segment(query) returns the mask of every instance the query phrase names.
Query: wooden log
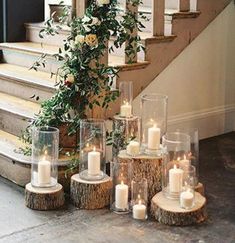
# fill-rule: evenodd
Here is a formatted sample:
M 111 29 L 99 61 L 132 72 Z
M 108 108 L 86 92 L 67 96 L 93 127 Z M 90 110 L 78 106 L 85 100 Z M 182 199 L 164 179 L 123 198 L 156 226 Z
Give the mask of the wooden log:
M 148 183 L 148 202 L 150 205 L 152 197 L 162 189 L 161 183 L 162 159 L 161 157 L 157 157 L 148 155 L 139 155 L 135 157 L 130 157 L 132 156 L 127 155 L 125 150 L 124 150 L 119 153 L 118 157 L 118 161 L 120 162 L 124 162 L 128 163 L 128 162 L 132 161 L 133 165 L 133 179 L 138 178 L 146 178 Z
M 70 196 L 72 201 L 74 205 L 80 209 L 100 209 L 106 207 L 110 202 L 110 194 L 112 186 L 112 181 L 110 177 L 106 175 L 104 179 L 99 181 L 86 181 L 81 179 L 79 175 L 80 174 L 76 174 L 71 177 L 71 185 Z
M 63 206 L 64 204 L 64 193 L 63 188 L 61 184 L 57 184 L 55 187 L 47 188 L 40 188 L 34 187 L 29 183 L 28 183 L 25 188 L 25 205 L 29 208 L 36 210 L 52 210 L 57 209 Z
M 203 196 L 205 196 L 205 189 L 203 184 L 199 182 L 197 186 L 195 187 L 195 191 L 199 193 Z
M 113 117 L 113 139 L 112 154 L 115 159 L 118 155 L 119 151 L 126 149 L 127 143 L 128 145 L 128 140 L 130 140 L 135 137 L 139 138 L 140 134 L 140 130 L 139 128 L 140 126 L 139 121 L 140 121 L 138 117 L 137 116 L 129 117 L 131 118 L 122 117 L 118 115 L 117 115 Z
M 195 195 L 195 206 L 190 210 L 186 210 L 181 208 L 178 200 L 173 200 L 169 199 L 164 196 L 163 192 L 160 192 L 154 196 L 151 202 L 151 216 L 152 216 L 159 222 L 167 225 L 184 226 L 201 223 L 206 220 L 207 216 L 206 207 L 206 199 L 201 194 L 196 192 Z

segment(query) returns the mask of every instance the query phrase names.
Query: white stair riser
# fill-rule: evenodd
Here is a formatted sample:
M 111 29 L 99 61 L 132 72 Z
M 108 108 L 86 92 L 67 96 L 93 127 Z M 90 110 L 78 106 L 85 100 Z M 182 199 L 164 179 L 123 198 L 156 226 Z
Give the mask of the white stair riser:
M 36 62 L 41 55 L 39 54 L 35 54 L 33 53 L 15 50 L 13 49 L 11 50 L 7 49 L 9 50 L 4 50 L 2 51 L 3 55 L 3 61 L 7 63 L 25 67 L 29 68 L 34 64 L 35 60 Z M 61 62 L 58 62 L 53 58 L 49 56 L 47 59 L 46 66 L 45 68 L 41 67 L 38 68 L 39 71 L 43 71 L 45 72 L 52 73 L 50 72 L 56 73 L 59 66 L 60 67 L 61 66 Z
M 0 109 L 0 129 L 7 132 L 18 136 L 22 134 L 22 133 L 30 123 L 29 119 L 25 118 L 15 114 L 4 111 Z
M 21 163 L 15 162 L 10 159 L 0 155 L 0 176 L 1 176 L 8 179 L 8 180 L 12 181 L 18 185 L 23 186 L 30 182 L 31 174 L 31 167 L 32 166 Z
M 44 88 L 39 86 L 28 85 L 22 82 L 15 81 L 7 78 L 6 80 L 4 77 L 4 79 L 0 77 L 0 91 L 8 94 L 13 95 L 17 97 L 25 99 L 25 100 L 34 101 L 38 103 L 40 103 L 45 100 L 50 98 L 53 94 L 53 90 Z M 39 99 L 37 102 L 36 99 L 29 98 L 33 96 L 34 95 L 39 97 Z

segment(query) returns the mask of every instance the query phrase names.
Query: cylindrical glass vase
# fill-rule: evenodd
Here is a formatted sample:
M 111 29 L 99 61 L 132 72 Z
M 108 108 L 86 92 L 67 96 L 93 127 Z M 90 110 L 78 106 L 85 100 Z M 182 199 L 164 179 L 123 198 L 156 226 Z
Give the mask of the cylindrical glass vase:
M 161 140 L 162 136 L 166 133 L 167 125 L 167 116 L 168 98 L 166 95 L 154 94 L 149 94 L 141 96 L 141 111 L 142 129 L 141 146 L 144 153 L 152 155 L 161 155 Z
M 132 111 L 133 107 L 132 105 L 133 97 L 133 83 L 129 81 L 130 82 L 126 82 L 122 81 L 124 82 L 120 82 L 119 86 L 120 100 L 120 116 L 123 117 L 132 117 L 133 113 Z
M 104 120 L 94 119 L 89 119 L 85 120 L 81 120 L 80 125 L 80 155 L 79 174 L 82 179 L 92 181 L 102 180 L 105 176 L 106 152 L 105 147 L 106 149 L 106 133 L 105 124 Z
M 183 185 L 182 190 L 180 196 L 180 206 L 185 209 L 188 210 L 193 208 L 195 204 L 195 179 L 196 175 L 195 171 L 195 167 L 191 165 L 187 165 L 189 166 L 183 166 L 182 168 L 184 172 L 183 181 Z
M 147 219 L 148 214 L 147 216 L 148 194 L 148 189 L 147 180 L 144 178 L 137 178 L 134 180 L 132 180 L 131 187 L 131 201 L 132 211 L 132 215 L 134 219 L 143 220 Z
M 110 209 L 116 213 L 119 214 L 124 214 L 129 213 L 130 207 L 130 197 L 132 174 L 132 163 L 130 162 L 119 162 L 116 160 L 110 163 L 111 167 L 111 176 L 113 183 L 113 187 L 111 195 L 110 204 Z
M 31 182 L 32 186 L 39 187 L 52 187 L 57 185 L 58 175 L 58 162 L 59 140 L 59 129 L 52 127 L 34 127 L 32 130 L 32 155 L 31 178 Z
M 190 151 L 188 155 L 185 156 L 190 160 L 191 164 L 192 165 L 194 166 L 196 170 L 196 174 L 195 181 L 196 185 L 198 184 L 199 180 L 199 133 L 197 128 L 185 128 L 181 129 L 177 129 L 177 132 L 180 132 L 188 134 L 190 137 Z
M 190 151 L 190 136 L 186 134 L 177 132 L 167 133 L 163 136 L 162 140 L 163 152 L 163 162 L 162 185 L 162 189 L 164 194 L 167 198 L 174 199 L 178 199 L 182 190 L 183 184 L 184 172 L 181 165 L 183 160 L 185 160 L 185 154 L 188 154 Z M 188 159 L 188 165 L 190 165 L 190 161 Z

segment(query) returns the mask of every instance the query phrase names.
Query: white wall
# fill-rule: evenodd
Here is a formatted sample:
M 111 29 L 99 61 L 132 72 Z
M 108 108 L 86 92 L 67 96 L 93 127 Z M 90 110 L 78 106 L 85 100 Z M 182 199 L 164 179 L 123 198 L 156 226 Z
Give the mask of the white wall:
M 184 126 L 191 127 L 199 127 L 201 138 L 209 137 L 230 131 L 235 129 L 235 31 L 234 27 L 235 19 L 235 6 L 233 2 L 190 44 L 146 89 L 141 94 L 157 92 L 169 95 L 169 130 Z M 140 101 L 140 94 L 134 101 L 134 109 L 138 114 Z

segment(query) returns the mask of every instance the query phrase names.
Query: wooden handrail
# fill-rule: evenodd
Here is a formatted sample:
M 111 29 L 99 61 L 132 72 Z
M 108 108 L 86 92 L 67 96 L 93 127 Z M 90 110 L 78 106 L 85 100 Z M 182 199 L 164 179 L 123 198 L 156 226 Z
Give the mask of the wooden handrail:
M 165 5 L 165 0 L 152 0 L 152 13 L 153 31 L 153 36 L 163 36 L 164 34 L 164 23 Z
M 133 42 L 126 41 L 126 47 L 130 45 L 131 45 L 134 51 L 135 52 L 131 55 L 126 55 L 125 53 L 125 62 L 126 64 L 130 62 L 136 63 L 137 61 L 137 42 L 133 43 Z M 135 18 L 138 18 L 138 5 L 134 6 L 130 0 L 126 0 L 126 12 L 131 12 L 134 16 L 135 14 Z M 130 30 L 126 30 L 130 35 L 130 36 L 134 38 L 137 37 L 138 33 L 138 27 L 134 28 L 132 32 Z

